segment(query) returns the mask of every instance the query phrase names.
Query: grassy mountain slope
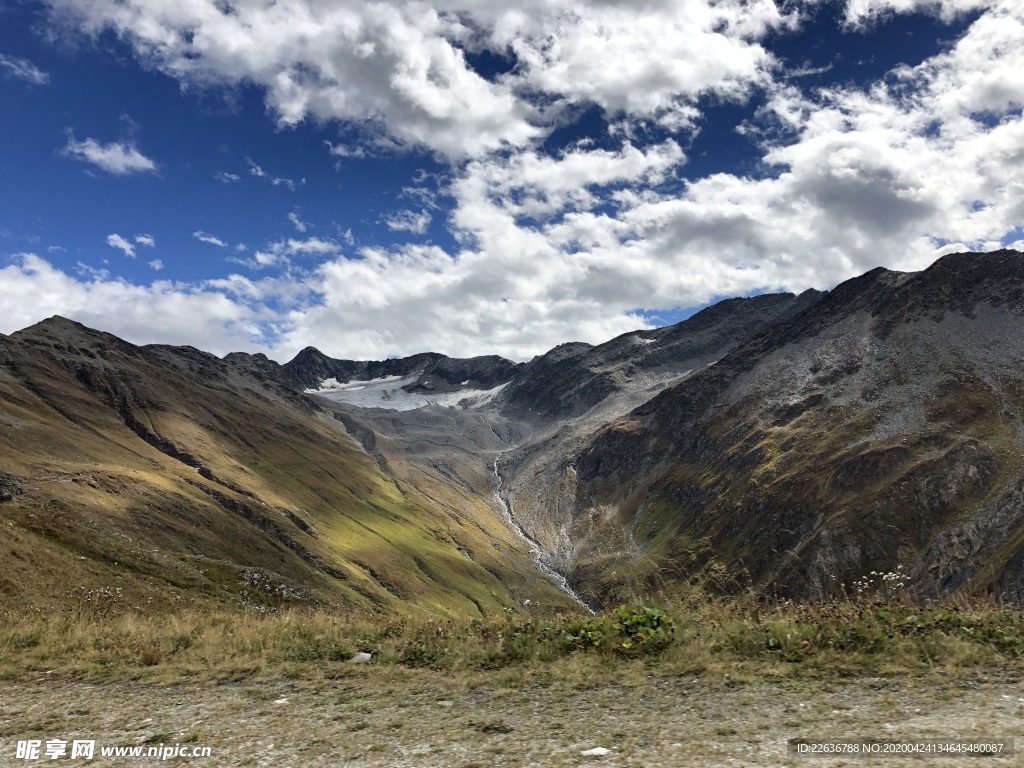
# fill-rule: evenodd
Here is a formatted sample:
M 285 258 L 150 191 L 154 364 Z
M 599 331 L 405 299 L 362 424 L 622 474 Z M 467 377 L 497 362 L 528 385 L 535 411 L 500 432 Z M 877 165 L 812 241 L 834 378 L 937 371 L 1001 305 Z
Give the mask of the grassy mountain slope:
M 533 596 L 530 559 L 514 533 L 498 522 L 489 508 L 466 506 L 456 516 L 414 488 L 397 483 L 345 433 L 343 425 L 302 396 L 251 369 L 189 348 L 137 347 L 58 317 L 0 340 L 0 524 L 7 533 L 4 556 L 0 560 L 0 605 L 19 608 L 113 599 L 106 590 L 121 590 L 117 599 L 126 605 L 164 608 L 182 603 L 231 602 L 273 603 L 294 599 L 336 602 L 355 610 L 395 609 L 407 603 L 442 612 L 493 613 Z M 542 586 L 545 599 L 560 599 Z

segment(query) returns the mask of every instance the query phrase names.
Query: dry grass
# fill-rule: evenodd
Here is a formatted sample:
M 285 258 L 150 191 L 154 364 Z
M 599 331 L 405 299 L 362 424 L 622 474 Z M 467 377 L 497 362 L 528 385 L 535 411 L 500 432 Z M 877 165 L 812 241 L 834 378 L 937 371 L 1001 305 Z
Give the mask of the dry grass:
M 617 670 L 625 663 L 641 663 L 648 672 L 661 676 L 700 675 L 755 681 L 795 677 L 826 679 L 851 676 L 945 671 L 952 674 L 994 668 L 1019 668 L 1024 654 L 1024 613 L 992 603 L 970 601 L 927 607 L 867 600 L 820 604 L 760 603 L 751 599 L 681 601 L 662 609 L 632 608 L 599 616 L 509 614 L 490 620 L 445 618 L 420 615 L 391 616 L 342 614 L 328 610 L 284 609 L 278 612 L 180 612 L 172 615 L 102 614 L 85 610 L 59 616 L 6 615 L 0 630 L 0 678 L 12 679 L 45 673 L 90 680 L 145 679 L 169 681 L 242 679 L 247 677 L 321 675 L 346 665 L 356 651 L 370 652 L 377 667 L 441 669 L 447 675 L 524 675 L 531 678 L 557 673 L 602 679 L 601 670 Z

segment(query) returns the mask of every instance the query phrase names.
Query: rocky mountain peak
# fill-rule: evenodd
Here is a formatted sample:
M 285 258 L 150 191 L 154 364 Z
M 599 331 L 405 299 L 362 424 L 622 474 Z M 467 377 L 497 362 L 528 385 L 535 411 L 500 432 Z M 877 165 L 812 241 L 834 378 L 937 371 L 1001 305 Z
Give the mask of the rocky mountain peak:
M 104 335 L 103 332 L 92 329 L 78 322 L 59 315 L 54 315 L 16 332 L 12 336 L 20 340 L 65 338 L 78 337 L 95 337 Z
M 53 354 L 67 357 L 82 356 L 92 359 L 99 352 L 116 352 L 122 354 L 134 354 L 138 348 L 134 345 L 112 334 L 90 328 L 78 322 L 59 315 L 55 315 L 10 335 L 10 340 L 36 348 L 49 350 Z

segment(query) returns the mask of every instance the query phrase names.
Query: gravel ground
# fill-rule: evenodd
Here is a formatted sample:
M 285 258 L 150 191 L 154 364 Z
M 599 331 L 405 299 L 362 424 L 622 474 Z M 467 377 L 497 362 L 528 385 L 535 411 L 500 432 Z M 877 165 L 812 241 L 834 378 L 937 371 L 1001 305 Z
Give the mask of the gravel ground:
M 212 757 L 172 758 L 162 764 L 214 766 L 457 768 L 504 766 L 767 766 L 1024 765 L 1024 687 L 1019 680 L 996 674 L 955 681 L 939 678 L 867 678 L 837 682 L 732 683 L 720 680 L 646 677 L 642 668 L 629 669 L 619 678 L 592 683 L 568 682 L 546 674 L 496 673 L 467 681 L 440 673 L 369 666 L 347 669 L 338 679 L 252 681 L 182 684 L 126 682 L 96 684 L 49 679 L 0 682 L 0 766 L 42 764 L 149 765 L 161 762 L 155 758 L 100 757 L 99 746 L 180 744 L 211 747 Z M 815 759 L 787 754 L 790 738 L 911 739 L 955 738 L 964 739 L 1016 739 L 1020 755 L 999 757 Z M 64 758 L 34 761 L 16 758 L 18 740 L 96 739 L 98 752 L 92 761 Z M 608 754 L 583 754 L 600 747 Z

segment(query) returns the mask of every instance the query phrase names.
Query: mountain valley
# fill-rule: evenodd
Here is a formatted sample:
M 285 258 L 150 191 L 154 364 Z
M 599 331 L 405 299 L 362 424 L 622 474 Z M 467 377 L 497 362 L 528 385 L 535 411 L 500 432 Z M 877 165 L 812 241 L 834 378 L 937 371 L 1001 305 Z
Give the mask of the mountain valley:
M 568 342 L 524 364 L 489 356 L 458 360 L 434 353 L 376 362 L 337 360 L 309 347 L 283 366 L 261 355 L 234 353 L 220 359 L 189 347 L 137 346 L 56 316 L 0 340 L 0 522 L 8 533 L 0 574 L 3 608 L 114 600 L 156 611 L 186 604 L 243 603 L 266 609 L 289 603 L 335 604 L 352 611 L 421 610 L 486 616 L 531 605 L 566 610 L 578 602 L 594 608 L 695 584 L 722 592 L 745 590 L 810 600 L 839 594 L 870 573 L 900 572 L 907 588 L 928 599 L 962 590 L 1024 600 L 1024 255 L 1004 252 L 947 255 L 921 273 L 877 269 L 830 290 L 727 299 L 673 326 L 629 333 L 597 346 Z

